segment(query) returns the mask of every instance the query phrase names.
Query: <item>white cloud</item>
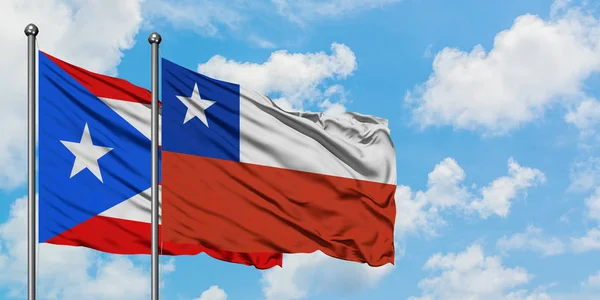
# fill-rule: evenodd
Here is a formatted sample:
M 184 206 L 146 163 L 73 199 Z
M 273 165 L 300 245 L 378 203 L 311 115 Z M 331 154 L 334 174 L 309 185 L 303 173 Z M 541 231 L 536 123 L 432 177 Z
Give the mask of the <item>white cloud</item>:
M 215 285 L 204 291 L 199 298 L 193 299 L 196 300 L 227 300 L 227 296 L 226 292 L 222 289 Z
M 277 47 L 274 43 L 270 41 L 260 37 L 253 35 L 248 38 L 249 40 L 250 41 L 259 47 L 265 49 L 272 49 Z
M 309 0 L 301 1 L 275 0 L 265 3 L 259 1 L 231 0 L 226 2 L 215 0 L 146 0 L 143 7 L 144 15 L 152 20 L 154 24 L 145 24 L 151 27 L 161 20 L 166 21 L 175 28 L 190 30 L 204 36 L 219 37 L 227 30 L 240 34 L 248 41 L 262 48 L 268 49 L 275 48 L 275 44 L 252 33 L 247 24 L 254 22 L 278 22 L 272 17 L 283 16 L 293 23 L 304 26 L 310 20 L 337 18 L 401 1 L 399 0 Z
M 588 230 L 585 236 L 571 238 L 571 247 L 573 251 L 577 253 L 600 250 L 600 227 L 592 228 Z M 598 225 L 600 225 L 600 187 L 596 187 L 595 191 L 584 201 L 586 209 L 586 216 L 590 219 L 597 222 Z
M 291 53 L 282 50 L 273 52 L 265 63 L 243 63 L 228 59 L 219 55 L 215 55 L 206 62 L 198 66 L 198 71 L 206 75 L 223 80 L 238 83 L 261 93 L 269 95 L 277 95 L 280 102 L 289 102 L 289 107 L 302 108 L 304 102 L 311 104 L 322 102 L 343 91 L 338 88 L 331 90 L 331 86 L 323 86 L 323 80 L 334 80 L 348 78 L 357 67 L 356 57 L 350 48 L 342 44 L 334 43 L 330 46 L 332 53 L 329 55 L 323 52 L 311 53 Z
M 554 8 L 552 17 L 546 21 L 535 15 L 523 15 L 516 18 L 512 27 L 497 34 L 494 40 L 493 48 L 487 53 L 481 45 L 476 45 L 470 53 L 453 48 L 445 48 L 436 55 L 433 64 L 433 72 L 425 83 L 417 87 L 406 95 L 405 100 L 413 106 L 413 120 L 423 128 L 435 125 L 451 125 L 455 128 L 479 131 L 487 135 L 505 134 L 529 122 L 542 117 L 547 109 L 555 103 L 570 104 L 584 99 L 583 83 L 592 75 L 600 70 L 600 22 L 592 16 L 586 14 L 580 9 L 568 8 L 558 2 Z M 583 125 L 582 116 L 572 116 L 573 120 L 577 119 Z
M 291 21 L 300 24 L 304 24 L 305 21 L 319 19 L 324 17 L 331 18 L 338 18 L 346 15 L 355 13 L 359 11 L 377 8 L 401 1 L 399 0 L 306 0 L 302 1 L 288 0 L 271 0 L 276 6 L 280 14 L 286 17 Z
M 560 300 L 556 298 L 554 296 L 543 291 L 534 291 L 531 293 L 529 293 L 525 290 L 520 290 L 518 291 L 509 293 L 501 300 Z M 585 300 L 581 298 L 580 298 L 579 300 Z M 569 299 L 573 299 L 571 298 L 566 298 Z
M 425 264 L 424 268 L 437 274 L 419 281 L 419 286 L 423 294 L 418 298 L 414 297 L 410 298 L 414 300 L 421 299 L 445 299 L 449 300 L 458 299 L 469 299 L 473 300 L 482 299 L 490 300 L 501 299 L 550 299 L 548 295 L 542 292 L 528 293 L 524 290 L 512 291 L 517 287 L 527 284 L 533 276 L 521 267 L 512 268 L 503 266 L 500 256 L 485 256 L 480 245 L 474 244 L 459 254 L 452 253 L 444 254 L 439 253 L 432 255 Z
M 199 34 L 209 36 L 216 36 L 220 34 L 219 26 L 224 26 L 230 29 L 236 29 L 246 20 L 241 12 L 239 5 L 239 1 L 228 1 L 226 5 L 223 2 L 210 0 L 180 0 L 176 1 L 156 0 L 147 0 L 144 6 L 144 14 L 153 19 L 154 22 L 163 19 L 169 22 L 174 28 L 191 30 Z
M 600 157 L 590 157 L 586 160 L 582 161 L 578 161 L 573 164 L 570 171 L 570 177 L 571 183 L 568 189 L 570 191 L 587 191 L 592 189 L 600 185 Z
M 170 259 L 165 262 L 160 264 L 159 266 L 160 268 L 160 274 L 167 273 L 171 273 L 175 271 L 175 260 L 172 256 Z
M 147 269 L 136 265 L 126 256 L 102 256 L 97 252 L 86 248 L 59 246 L 47 244 L 40 244 L 39 249 L 38 286 L 40 298 L 77 299 L 148 299 L 150 289 L 150 277 Z M 9 289 L 12 296 L 17 297 L 24 295 L 26 286 L 27 246 L 26 223 L 27 213 L 26 199 L 20 198 L 12 205 L 9 218 L 6 222 L 0 225 L 0 277 L 0 286 Z
M 505 217 L 509 214 L 512 203 L 516 198 L 518 194 L 535 185 L 544 181 L 544 176 L 542 172 L 536 169 L 521 166 L 511 157 L 508 161 L 508 176 L 499 177 L 477 192 L 473 190 L 464 184 L 466 174 L 454 159 L 446 158 L 436 166 L 428 176 L 427 190 L 413 193 L 408 186 L 398 186 L 396 193 L 396 201 L 398 209 L 396 221 L 397 229 L 396 236 L 421 232 L 427 235 L 436 235 L 436 229 L 447 224 L 439 214 L 445 210 L 453 210 L 467 214 L 476 213 L 482 218 L 487 218 L 491 215 Z
M 573 124 L 581 131 L 582 135 L 587 136 L 591 136 L 596 132 L 596 128 L 600 123 L 600 101 L 593 99 L 589 98 L 579 103 L 577 107 L 566 114 L 565 119 L 566 122 Z
M 395 198 L 397 207 L 396 226 L 396 235 L 401 238 L 406 235 L 421 232 L 431 236 L 436 235 L 437 228 L 446 225 L 445 221 L 439 215 L 440 211 L 448 208 L 459 207 L 464 207 L 471 195 L 468 190 L 462 183 L 465 178 L 465 172 L 453 158 L 446 158 L 436 165 L 432 172 L 428 174 L 428 182 L 426 191 L 418 191 L 413 193 L 410 187 L 406 186 L 398 186 Z
M 312 293 L 326 291 L 335 292 L 339 294 L 353 293 L 368 288 L 374 287 L 380 280 L 394 269 L 393 265 L 389 264 L 379 267 L 371 267 L 367 265 L 335 259 L 325 255 L 318 251 L 311 254 L 304 254 L 284 255 L 285 268 L 274 268 L 264 271 L 261 280 L 264 295 L 267 300 L 287 300 L 304 299 Z
M 414 196 L 409 186 L 398 186 L 396 191 L 395 198 L 397 207 L 396 226 L 395 235 L 401 238 L 409 234 L 414 234 L 422 232 L 429 236 L 436 236 L 438 228 L 446 225 L 444 219 L 440 217 L 438 208 L 431 205 L 426 197 L 420 196 Z M 420 190 L 416 195 L 423 195 Z
M 426 58 L 428 58 L 432 56 L 433 54 L 432 52 L 433 44 L 429 44 L 424 51 L 423 56 Z
M 470 209 L 478 212 L 482 218 L 486 218 L 493 214 L 503 217 L 507 216 L 510 210 L 511 200 L 515 198 L 518 192 L 522 192 L 531 187 L 546 181 L 544 174 L 539 170 L 521 166 L 511 157 L 508 163 L 508 176 L 504 176 L 496 179 L 492 183 L 481 190 L 482 197 L 470 203 Z
M 571 6 L 572 0 L 555 0 L 552 4 L 550 10 L 550 14 L 551 16 L 555 16 L 566 10 Z
M 131 48 L 134 44 L 134 37 L 137 33 L 141 23 L 141 0 L 126 1 L 114 0 L 100 1 L 36 0 L 27 1 L 15 0 L 5 0 L 0 3 L 0 37 L 1 43 L 0 69 L 9 71 L 0 79 L 0 89 L 4 93 L 0 100 L 0 105 L 3 109 L 0 123 L 3 133 L 0 143 L 0 188 L 10 188 L 23 183 L 25 178 L 26 132 L 26 38 L 23 31 L 27 23 L 34 22 L 40 29 L 38 40 L 40 49 L 93 71 L 114 74 L 123 54 L 122 51 Z
M 509 237 L 504 236 L 498 240 L 496 245 L 502 252 L 506 252 L 516 250 L 527 250 L 541 253 L 544 256 L 551 256 L 561 254 L 565 252 L 566 248 L 565 244 L 562 241 L 555 237 L 544 237 L 542 229 L 534 226 L 528 226 L 525 232 L 521 233 L 517 233 Z
M 333 85 L 327 88 L 323 95 L 324 95 L 325 99 L 321 101 L 318 105 L 323 111 L 326 114 L 334 115 L 341 114 L 346 112 L 345 104 L 347 103 L 346 93 L 342 85 L 336 84 L 338 85 Z
M 600 228 L 593 228 L 588 231 L 585 236 L 576 238 L 571 238 L 571 243 L 573 250 L 577 253 L 592 251 L 596 250 L 600 250 Z
M 247 41 L 261 48 L 268 49 L 277 48 L 273 42 L 258 35 L 250 24 L 266 24 L 270 28 L 274 24 L 281 23 L 281 15 L 289 21 L 301 26 L 307 25 L 307 21 L 314 21 L 323 19 L 340 18 L 344 16 L 380 7 L 401 0 L 314 0 L 296 1 L 282 0 L 260 1 L 234 0 L 225 1 L 213 0 L 145 0 L 144 8 L 144 15 L 153 21 L 151 25 L 148 21 L 145 25 L 152 28 L 160 21 L 165 21 L 175 28 L 190 30 L 200 35 L 221 38 L 229 31 L 230 35 Z
M 600 224 L 600 187 L 597 187 L 594 193 L 587 198 L 586 197 L 585 204 L 587 209 L 587 213 L 588 217 L 599 222 Z
M 590 275 L 586 281 L 581 284 L 584 288 L 596 289 L 600 290 L 600 272 L 599 270 L 596 274 L 592 275 Z
M 585 236 L 571 238 L 571 246 L 574 252 L 578 253 L 592 251 L 600 250 L 600 227 L 592 228 L 588 230 Z M 600 225 L 600 187 L 596 187 L 595 191 L 584 201 L 586 209 L 586 216 L 590 219 L 597 222 L 598 225 Z
M 467 188 L 460 185 L 464 180 L 466 175 L 464 171 L 453 158 L 447 158 L 438 164 L 437 164 L 432 172 L 428 174 L 428 189 L 426 193 L 429 203 L 438 208 L 447 208 L 447 207 L 464 205 L 470 196 Z

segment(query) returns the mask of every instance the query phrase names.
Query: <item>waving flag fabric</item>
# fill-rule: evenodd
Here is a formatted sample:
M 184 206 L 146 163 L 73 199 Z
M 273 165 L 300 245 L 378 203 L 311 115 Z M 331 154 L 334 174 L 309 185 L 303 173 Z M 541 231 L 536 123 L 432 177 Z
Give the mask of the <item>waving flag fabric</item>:
M 150 92 L 123 80 L 90 72 L 62 61 L 40 51 L 39 56 L 39 242 L 46 243 L 86 247 L 109 253 L 122 254 L 150 254 L 151 236 L 150 189 L 151 185 L 150 116 Z M 161 253 L 168 255 L 192 255 L 204 252 L 215 258 L 226 261 L 254 266 L 263 269 L 282 264 L 282 255 L 277 253 L 240 253 L 210 249 L 198 245 L 168 242 L 159 243 Z
M 229 251 L 256 252 L 310 253 L 318 250 L 333 257 L 378 266 L 394 262 L 394 241 L 393 232 L 396 210 L 394 196 L 396 185 L 395 154 L 386 120 L 349 112 L 336 117 L 313 113 L 288 112 L 279 108 L 268 98 L 232 83 L 215 80 L 162 59 L 163 137 L 163 232 L 165 240 L 184 243 L 194 243 Z

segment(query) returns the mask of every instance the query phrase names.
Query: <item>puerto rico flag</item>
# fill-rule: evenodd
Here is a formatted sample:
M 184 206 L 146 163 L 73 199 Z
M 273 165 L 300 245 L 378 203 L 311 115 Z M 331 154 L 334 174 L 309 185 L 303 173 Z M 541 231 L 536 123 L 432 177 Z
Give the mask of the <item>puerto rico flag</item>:
M 150 203 L 151 174 L 150 107 L 151 92 L 124 80 L 93 73 L 55 58 L 43 52 L 39 52 L 39 243 L 86 247 L 114 254 L 149 254 L 151 244 Z M 262 270 L 282 264 L 282 253 L 241 253 L 209 249 L 200 245 L 169 242 L 159 242 L 162 255 L 194 255 L 204 252 L 217 259 L 254 266 Z

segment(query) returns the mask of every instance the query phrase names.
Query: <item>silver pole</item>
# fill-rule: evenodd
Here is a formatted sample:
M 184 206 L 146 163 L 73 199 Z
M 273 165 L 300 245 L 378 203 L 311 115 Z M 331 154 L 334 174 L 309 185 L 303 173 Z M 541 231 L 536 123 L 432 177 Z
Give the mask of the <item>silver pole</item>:
M 151 111 L 151 163 L 152 167 L 151 190 L 151 222 L 152 226 L 151 235 L 151 277 L 152 281 L 151 286 L 151 300 L 159 300 L 159 265 L 158 220 L 159 215 L 158 192 L 158 135 L 159 131 L 158 120 L 159 116 L 158 99 L 158 81 L 159 45 L 162 39 L 158 33 L 151 33 L 148 40 L 151 45 L 151 90 L 152 94 Z
M 28 41 L 28 64 L 28 125 L 28 186 L 28 300 L 36 300 L 36 251 L 37 247 L 36 230 L 37 225 L 36 214 L 36 142 L 36 37 L 39 32 L 38 27 L 34 24 L 30 24 L 25 27 L 24 31 Z

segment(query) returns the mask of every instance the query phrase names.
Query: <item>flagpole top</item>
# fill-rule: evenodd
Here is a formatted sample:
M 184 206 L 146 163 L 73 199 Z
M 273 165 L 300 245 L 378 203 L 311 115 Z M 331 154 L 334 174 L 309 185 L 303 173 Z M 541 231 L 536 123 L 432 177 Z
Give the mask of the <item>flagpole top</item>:
M 150 44 L 161 44 L 159 43 L 163 40 L 162 39 L 159 33 L 154 32 L 150 34 L 148 40 Z
M 39 33 L 39 29 L 38 28 L 35 24 L 31 23 L 27 25 L 24 30 L 26 36 L 31 36 L 31 35 L 35 36 Z

